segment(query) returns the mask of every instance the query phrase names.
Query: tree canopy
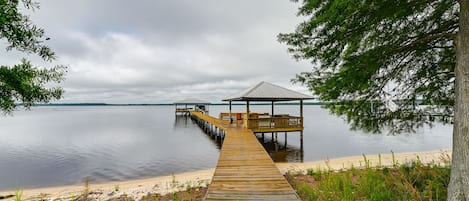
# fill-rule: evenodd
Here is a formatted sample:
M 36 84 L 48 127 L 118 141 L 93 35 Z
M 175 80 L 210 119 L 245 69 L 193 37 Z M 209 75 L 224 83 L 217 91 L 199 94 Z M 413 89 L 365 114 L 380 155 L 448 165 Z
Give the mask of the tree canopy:
M 278 40 L 289 45 L 288 51 L 292 53 L 295 59 L 309 60 L 314 64 L 311 72 L 302 72 L 293 80 L 305 84 L 323 101 L 335 102 L 327 107 L 334 113 L 345 116 L 353 128 L 379 132 L 385 127 L 391 128 L 391 132 L 409 131 L 426 123 L 430 123 L 436 120 L 447 122 L 452 122 L 454 99 L 454 87 L 455 48 L 454 43 L 458 29 L 459 4 L 454 0 L 406 0 L 402 1 L 388 0 L 377 1 L 369 0 L 333 0 L 329 1 L 311 0 L 302 2 L 298 14 L 309 18 L 298 26 L 294 33 L 279 34 Z M 417 99 L 425 104 L 439 107 L 420 107 L 416 105 Z M 393 109 L 388 105 L 395 101 L 398 107 Z
M 4 113 L 11 113 L 16 107 L 19 102 L 28 108 L 36 102 L 48 102 L 62 97 L 63 89 L 59 87 L 47 87 L 46 85 L 51 82 L 59 82 L 63 80 L 66 70 L 65 66 L 59 65 L 52 68 L 44 68 L 34 67 L 27 59 L 22 59 L 21 63 L 13 66 L 0 65 L 0 110 Z M 0 0 L 0 39 L 5 39 L 8 43 L 6 50 L 16 50 L 30 54 L 36 54 L 46 61 L 50 62 L 56 59 L 55 54 L 44 42 L 50 38 L 44 37 L 44 30 L 34 25 L 28 17 L 20 12 L 21 6 L 27 9 L 34 10 L 39 8 L 39 4 L 30 0 Z
M 289 50 L 296 59 L 312 60 L 314 66 L 311 72 L 302 72 L 294 80 L 306 84 L 320 99 L 333 102 L 329 107 L 333 113 L 346 116 L 353 128 L 362 128 L 375 132 L 380 132 L 383 126 L 390 126 L 392 132 L 399 132 L 403 130 L 411 130 L 424 124 L 438 120 L 453 123 L 453 139 L 451 172 L 447 200 L 456 201 L 469 200 L 469 106 L 469 0 L 385 0 L 379 1 L 363 0 L 359 1 L 347 0 L 303 0 L 298 14 L 308 17 L 293 33 L 279 34 L 279 40 L 289 45 Z M 426 107 L 416 105 L 418 99 L 422 100 Z

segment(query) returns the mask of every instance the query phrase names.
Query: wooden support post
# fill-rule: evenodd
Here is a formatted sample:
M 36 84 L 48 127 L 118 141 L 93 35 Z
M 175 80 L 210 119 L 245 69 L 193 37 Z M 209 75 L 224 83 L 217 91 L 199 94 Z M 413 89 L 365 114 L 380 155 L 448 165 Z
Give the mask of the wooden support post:
M 285 148 L 287 145 L 287 132 L 285 132 L 285 137 L 284 135 L 285 139 Z
M 287 150 L 287 134 L 285 131 L 285 136 L 284 149 Z
M 274 113 L 274 101 L 272 101 L 271 104 L 271 114 L 273 117 Z
M 249 115 L 250 111 L 249 106 L 249 101 L 247 101 L 246 104 L 246 123 L 247 123 L 246 127 L 249 128 Z
M 278 148 L 278 143 L 276 140 L 274 143 L 275 150 L 277 153 L 279 149 Z
M 274 115 L 274 101 L 272 101 L 271 104 L 271 114 L 270 123 L 269 127 L 271 128 L 275 128 L 274 124 L 273 126 L 274 119 L 273 121 Z
M 301 133 L 300 132 L 301 136 L 300 134 L 301 138 L 300 151 L 300 162 L 303 162 L 304 160 L 304 156 L 303 141 L 303 131 L 300 131 Z
M 300 120 L 301 122 L 300 123 L 302 129 L 303 127 L 303 100 L 300 100 Z
M 229 104 L 229 114 L 230 124 L 234 123 L 233 122 L 232 113 L 232 102 L 230 99 Z
M 300 131 L 300 149 L 302 153 L 303 151 L 303 131 Z

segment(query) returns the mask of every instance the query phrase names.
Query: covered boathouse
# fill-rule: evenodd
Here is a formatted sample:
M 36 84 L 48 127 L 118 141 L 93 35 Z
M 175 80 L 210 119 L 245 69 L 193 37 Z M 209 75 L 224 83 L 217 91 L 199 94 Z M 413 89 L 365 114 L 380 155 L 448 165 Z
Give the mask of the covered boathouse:
M 202 100 L 196 99 L 185 99 L 173 103 L 175 106 L 175 114 L 178 115 L 188 116 L 194 111 L 200 112 L 203 114 L 208 114 L 210 102 Z
M 254 86 L 240 92 L 232 95 L 222 100 L 229 102 L 229 113 L 221 113 L 220 118 L 224 120 L 228 120 L 232 123 L 242 124 L 245 128 L 251 129 L 255 133 L 283 132 L 298 131 L 303 131 L 303 100 L 313 99 L 313 97 L 263 81 Z M 299 101 L 300 116 L 292 116 L 288 114 L 275 114 L 275 103 L 281 101 Z M 250 102 L 271 102 L 271 113 L 257 113 L 250 110 Z M 232 101 L 246 102 L 246 113 L 232 113 Z

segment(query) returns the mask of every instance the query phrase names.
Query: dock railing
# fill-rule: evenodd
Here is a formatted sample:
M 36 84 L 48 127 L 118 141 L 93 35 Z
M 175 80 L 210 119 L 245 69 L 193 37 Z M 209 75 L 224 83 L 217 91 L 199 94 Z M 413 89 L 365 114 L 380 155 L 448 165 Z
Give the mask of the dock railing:
M 245 119 L 245 114 L 247 113 L 231 113 L 231 115 L 232 123 L 239 124 L 243 124 L 243 120 Z M 230 114 L 228 113 L 220 113 L 219 118 L 222 120 L 230 120 Z
M 282 129 L 291 130 L 303 130 L 303 122 L 301 117 L 293 116 L 286 114 L 281 114 L 272 116 L 267 113 L 250 113 L 249 121 L 247 122 L 246 113 L 232 113 L 231 118 L 233 119 L 233 123 L 237 124 L 242 123 L 247 129 L 252 129 L 256 132 L 260 132 L 265 131 L 267 132 L 273 130 L 277 130 L 281 131 Z M 229 113 L 220 113 L 219 119 L 223 120 L 229 120 Z
M 267 116 L 259 116 L 259 118 L 250 118 L 248 124 L 248 128 L 251 129 L 271 129 L 292 128 L 303 128 L 302 119 L 301 117 L 298 117 L 286 115 L 274 115 L 273 117 L 271 116 L 265 117 Z
M 188 112 L 193 111 L 193 108 L 176 108 L 176 112 Z

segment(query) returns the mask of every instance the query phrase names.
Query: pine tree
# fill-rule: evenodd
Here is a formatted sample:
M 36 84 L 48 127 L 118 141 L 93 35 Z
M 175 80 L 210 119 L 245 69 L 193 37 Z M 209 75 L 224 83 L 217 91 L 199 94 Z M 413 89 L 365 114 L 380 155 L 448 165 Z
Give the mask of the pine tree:
M 386 0 L 378 1 L 332 0 L 328 1 L 312 0 L 301 1 L 298 15 L 308 18 L 292 33 L 278 35 L 279 41 L 289 45 L 289 50 L 295 59 L 312 61 L 312 71 L 299 73 L 294 81 L 304 83 L 320 100 L 331 102 L 327 107 L 335 114 L 345 116 L 354 129 L 362 129 L 377 133 L 388 128 L 393 134 L 411 130 L 436 121 L 447 123 L 454 123 L 453 136 L 453 157 L 451 179 L 448 194 L 448 200 L 469 200 L 469 58 L 469 0 Z

